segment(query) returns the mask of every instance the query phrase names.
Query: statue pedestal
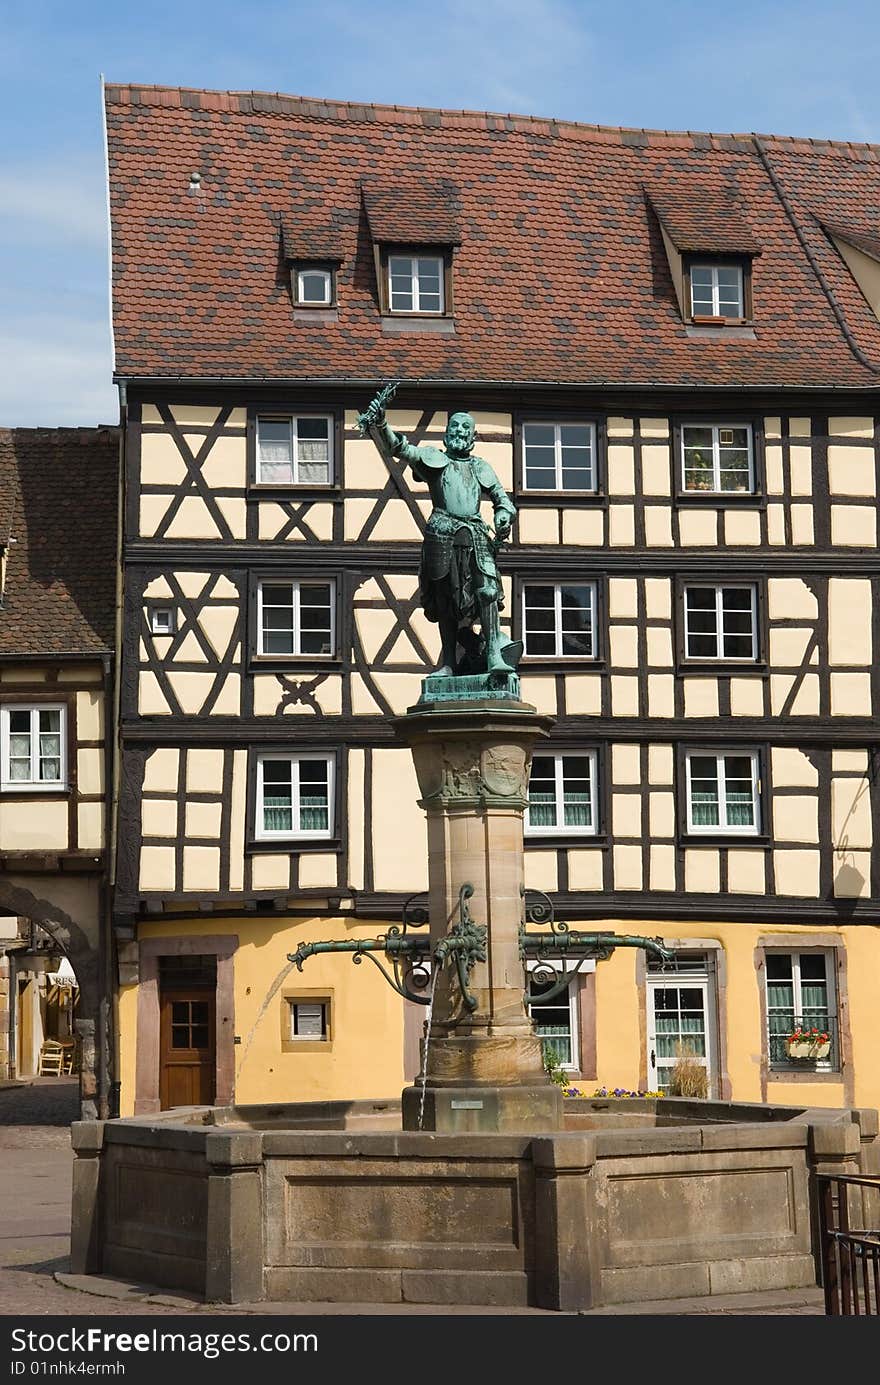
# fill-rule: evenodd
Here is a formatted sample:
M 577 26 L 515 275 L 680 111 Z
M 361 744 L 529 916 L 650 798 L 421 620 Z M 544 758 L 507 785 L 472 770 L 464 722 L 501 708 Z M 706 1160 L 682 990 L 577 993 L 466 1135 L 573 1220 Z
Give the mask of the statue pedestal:
M 551 721 L 523 702 L 502 699 L 447 702 L 435 708 L 418 705 L 395 723 L 399 735 L 412 749 L 427 822 L 429 854 L 429 911 L 432 952 L 460 923 L 460 892 L 466 884 L 474 888 L 466 903 L 474 924 L 486 926 L 485 957 L 474 962 L 466 987 L 476 1004 L 467 1008 L 453 959 L 442 967 L 435 988 L 432 1022 L 428 1042 L 422 1129 L 500 1131 L 557 1130 L 562 1124 L 562 1094 L 544 1071 L 541 1047 L 523 1003 L 524 976 L 519 937 L 523 918 L 523 818 L 533 743 L 546 737 Z M 419 1129 L 422 1078 L 403 1093 L 403 1128 Z

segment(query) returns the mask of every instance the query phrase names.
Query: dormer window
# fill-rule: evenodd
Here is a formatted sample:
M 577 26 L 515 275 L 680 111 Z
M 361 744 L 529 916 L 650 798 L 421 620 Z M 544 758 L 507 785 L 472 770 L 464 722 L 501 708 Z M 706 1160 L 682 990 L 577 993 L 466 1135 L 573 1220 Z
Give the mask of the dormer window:
M 445 268 L 443 256 L 423 254 L 400 254 L 394 253 L 387 256 L 387 300 L 390 313 L 418 313 L 443 314 L 445 310 Z
M 702 317 L 732 319 L 741 319 L 745 316 L 743 289 L 743 271 L 739 265 L 710 264 L 693 264 L 690 268 L 691 314 L 694 319 Z
M 746 334 L 751 335 L 752 304 L 751 287 L 752 263 L 762 250 L 749 223 L 749 212 L 735 184 L 699 176 L 646 187 L 647 196 L 657 220 L 668 262 L 673 286 L 683 321 L 689 325 L 688 337 L 715 336 L 715 329 L 746 326 Z
M 311 265 L 304 265 L 295 266 L 293 279 L 295 304 L 299 307 L 310 307 L 323 308 L 333 306 L 335 299 L 335 277 L 333 269 L 329 266 Z

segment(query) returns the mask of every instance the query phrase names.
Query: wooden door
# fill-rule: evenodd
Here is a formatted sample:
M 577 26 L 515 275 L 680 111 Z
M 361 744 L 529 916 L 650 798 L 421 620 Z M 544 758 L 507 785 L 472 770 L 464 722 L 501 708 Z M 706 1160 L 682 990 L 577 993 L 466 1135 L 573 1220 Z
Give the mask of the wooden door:
M 211 1104 L 215 1096 L 216 1047 L 215 1038 L 215 991 L 202 989 L 169 989 L 160 991 L 160 1102 L 162 1110 L 180 1106 Z

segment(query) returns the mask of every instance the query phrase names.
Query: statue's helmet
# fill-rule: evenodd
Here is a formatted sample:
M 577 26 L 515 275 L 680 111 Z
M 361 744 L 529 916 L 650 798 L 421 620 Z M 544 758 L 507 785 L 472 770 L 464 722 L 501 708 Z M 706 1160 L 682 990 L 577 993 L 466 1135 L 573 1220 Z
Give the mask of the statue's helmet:
M 476 426 L 475 421 L 471 415 L 464 411 L 458 411 L 449 415 L 445 438 L 448 446 L 452 440 L 453 434 L 461 434 L 463 427 L 466 432 L 467 441 L 464 446 L 460 441 L 456 441 L 456 450 L 463 452 L 470 452 L 474 445 L 476 433 Z M 458 425 L 454 430 L 453 425 Z

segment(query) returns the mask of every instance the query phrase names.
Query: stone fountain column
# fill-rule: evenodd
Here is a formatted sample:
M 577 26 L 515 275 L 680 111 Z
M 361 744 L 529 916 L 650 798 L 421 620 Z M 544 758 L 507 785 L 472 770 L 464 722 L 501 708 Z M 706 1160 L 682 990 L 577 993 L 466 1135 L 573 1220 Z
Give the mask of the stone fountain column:
M 485 961 L 478 960 L 470 973 L 469 990 L 478 1003 L 472 1012 L 464 1005 L 453 962 L 443 967 L 437 981 L 428 1044 L 422 1128 L 439 1131 L 555 1131 L 562 1127 L 562 1094 L 543 1069 L 540 1039 L 536 1037 L 523 1000 L 524 977 L 519 935 L 523 914 L 523 824 L 532 746 L 546 736 L 551 722 L 526 703 L 504 699 L 413 707 L 395 726 L 412 751 L 427 820 L 429 856 L 429 911 L 432 950 L 459 925 L 461 886 L 474 887 L 467 904 L 474 924 L 487 926 Z M 423 1092 L 421 1078 L 403 1093 L 403 1128 L 418 1129 Z

